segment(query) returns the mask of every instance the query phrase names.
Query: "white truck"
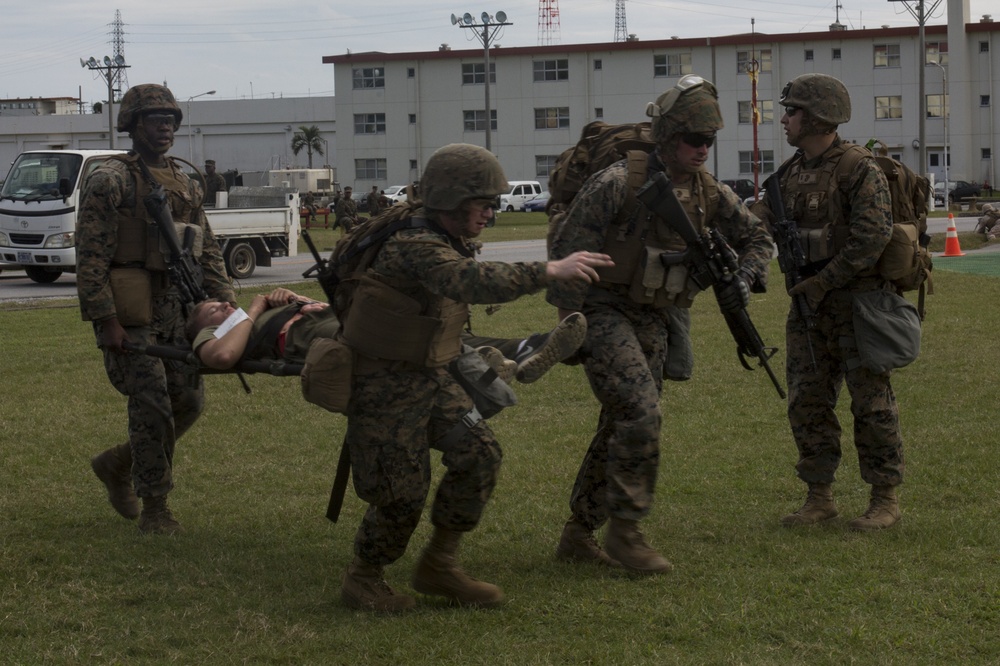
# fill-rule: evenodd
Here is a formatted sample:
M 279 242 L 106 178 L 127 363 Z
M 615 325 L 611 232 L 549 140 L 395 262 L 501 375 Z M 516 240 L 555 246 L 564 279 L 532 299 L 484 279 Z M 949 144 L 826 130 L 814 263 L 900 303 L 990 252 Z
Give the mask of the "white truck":
M 15 160 L 0 189 L 0 271 L 23 269 L 31 280 L 40 283 L 52 283 L 63 273 L 74 273 L 76 269 L 75 233 L 82 186 L 87 176 L 109 156 L 123 151 L 101 150 L 33 150 L 21 153 Z M 228 195 L 228 207 L 204 208 L 211 226 L 220 243 L 228 272 L 233 278 L 242 279 L 252 275 L 257 266 L 270 266 L 272 256 L 296 256 L 299 233 L 299 199 L 297 191 L 286 188 L 258 187 L 233 187 Z

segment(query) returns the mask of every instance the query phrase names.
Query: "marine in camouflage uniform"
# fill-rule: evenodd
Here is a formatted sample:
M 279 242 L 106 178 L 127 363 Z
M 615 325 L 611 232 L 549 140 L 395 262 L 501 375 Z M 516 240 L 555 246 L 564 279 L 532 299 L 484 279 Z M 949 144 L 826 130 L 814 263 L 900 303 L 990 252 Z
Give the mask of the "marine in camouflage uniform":
M 345 187 L 343 194 L 336 204 L 335 211 L 335 215 L 334 228 L 340 227 L 344 233 L 349 232 L 358 221 L 357 204 L 352 197 L 352 187 Z
M 216 171 L 216 162 L 213 160 L 206 160 L 204 177 L 205 181 L 205 205 L 213 206 L 217 205 L 217 192 L 228 192 L 229 188 L 224 177 Z
M 157 181 L 164 185 L 175 224 L 195 230 L 198 238 L 194 250 L 204 274 L 203 286 L 209 295 L 232 302 L 235 297 L 226 274 L 220 250 L 202 210 L 202 191 L 167 154 L 173 143 L 173 135 L 183 116 L 171 92 L 161 85 L 143 84 L 131 88 L 123 97 L 117 121 L 118 130 L 130 132 L 134 150 L 121 158 L 110 158 L 89 176 L 84 186 L 77 233 L 78 253 L 77 285 L 83 319 L 92 322 L 98 346 L 103 352 L 107 375 L 117 390 L 128 397 L 128 442 L 105 451 L 91 460 L 94 471 L 107 487 L 113 507 L 126 518 L 139 518 L 139 531 L 150 533 L 173 533 L 181 528 L 166 505 L 166 497 L 174 485 L 172 464 L 176 442 L 198 418 L 204 403 L 202 379 L 156 357 L 124 351 L 123 342 L 184 346 L 186 309 L 166 272 L 166 256 L 158 230 L 142 202 L 150 187 L 138 171 L 137 160 L 142 158 Z M 137 496 L 142 499 L 141 516 Z
M 809 486 L 806 502 L 799 510 L 781 518 L 786 526 L 809 525 L 838 516 L 831 486 L 841 459 L 841 428 L 835 410 L 842 384 L 846 382 L 854 421 L 854 437 L 862 479 L 872 486 L 869 507 L 862 516 L 850 522 L 851 529 L 868 531 L 891 527 L 900 517 L 894 488 L 902 482 L 904 463 L 898 411 L 888 371 L 879 375 L 857 364 L 851 297 L 858 292 L 894 289 L 879 276 L 875 266 L 892 233 L 890 190 L 885 175 L 868 151 L 842 141 L 835 130 L 850 119 L 850 98 L 844 83 L 825 74 L 806 74 L 793 79 L 783 90 L 780 102 L 786 109 L 781 119 L 789 143 L 800 150 L 777 171 L 787 216 L 795 220 L 806 238 L 832 237 L 831 247 L 821 248 L 807 240 L 809 263 L 800 271 L 805 278 L 788 293 L 805 298 L 813 314 L 813 328 L 791 307 L 786 324 L 788 400 L 788 417 L 799 454 L 796 473 Z M 864 153 L 842 185 L 836 165 L 850 149 Z M 754 208 L 766 221 L 774 218 L 766 195 Z
M 542 289 L 551 279 L 596 280 L 595 266 L 611 264 L 605 255 L 579 252 L 562 261 L 515 263 L 475 261 L 472 241 L 493 217 L 497 194 L 507 190 L 507 182 L 496 158 L 483 148 L 456 143 L 437 150 L 427 163 L 421 183 L 424 207 L 415 211 L 412 226 L 397 232 L 384 243 L 353 295 L 353 302 L 342 316 L 341 337 L 356 353 L 347 434 L 355 491 L 369 505 L 355 539 L 354 558 L 343 577 L 342 598 L 349 607 L 381 611 L 403 610 L 414 606 L 413 597 L 393 591 L 383 579 L 383 567 L 401 558 L 420 519 L 430 489 L 432 448 L 441 449 L 447 470 L 436 491 L 431 511 L 434 534 L 418 562 L 412 581 L 415 590 L 465 605 L 495 606 L 504 600 L 499 587 L 470 578 L 455 564 L 459 538 L 476 527 L 496 484 L 503 453 L 488 425 L 471 412 L 474 403 L 445 367 L 459 355 L 469 304 L 506 302 Z M 426 321 L 435 322 L 425 337 L 418 331 Z M 336 295 L 335 307 L 344 308 Z
M 553 238 L 550 256 L 557 259 L 577 250 L 604 251 L 614 258 L 615 268 L 598 270 L 602 281 L 592 285 L 553 283 L 548 289 L 547 300 L 560 309 L 560 317 L 573 310 L 585 313 L 589 330 L 580 351 L 585 371 L 601 408 L 597 431 L 582 463 L 570 499 L 571 516 L 564 528 L 556 555 L 561 559 L 624 567 L 635 572 L 653 574 L 671 570 L 671 564 L 647 543 L 638 526 L 652 508 L 658 468 L 661 425 L 660 396 L 671 337 L 678 325 L 688 328 L 687 317 L 670 317 L 673 309 L 686 313 L 697 290 L 688 283 L 683 263 L 664 274 L 658 252 L 682 252 L 686 247 L 682 239 L 635 198 L 635 190 L 657 171 L 665 171 L 693 224 L 702 229 L 716 226 L 740 255 L 740 268 L 726 286 L 719 306 L 739 310 L 748 303 L 750 287 L 762 292 L 773 247 L 765 227 L 726 185 L 719 183 L 703 166 L 717 131 L 723 126 L 714 85 L 689 74 L 646 110 L 653 117 L 651 131 L 658 147 L 649 154 L 630 152 L 627 158 L 590 177 L 570 205 L 566 219 Z M 593 533 L 610 520 L 603 550 L 598 545 Z

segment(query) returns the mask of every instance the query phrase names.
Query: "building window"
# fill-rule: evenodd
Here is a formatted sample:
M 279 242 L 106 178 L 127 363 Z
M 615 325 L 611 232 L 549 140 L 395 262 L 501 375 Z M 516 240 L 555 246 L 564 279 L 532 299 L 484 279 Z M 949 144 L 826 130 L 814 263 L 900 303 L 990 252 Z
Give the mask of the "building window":
M 551 172 L 555 167 L 558 159 L 558 155 L 536 155 L 535 158 L 536 169 L 535 176 L 537 178 L 548 178 Z
M 467 63 L 462 65 L 462 85 L 481 84 L 485 83 L 485 63 Z M 490 62 L 490 82 L 496 84 L 495 63 Z
M 990 51 L 989 46 L 989 41 L 979 41 L 979 53 L 987 53 Z
M 679 53 L 677 54 L 666 54 L 654 55 L 654 76 L 659 77 L 678 77 L 692 73 L 691 57 L 691 53 Z
M 352 70 L 353 89 L 385 88 L 384 72 L 384 68 L 380 67 L 374 68 L 360 68 Z
M 370 113 L 366 114 L 354 114 L 354 134 L 385 134 L 386 128 L 385 117 L 385 113 Z
M 548 108 L 538 108 L 534 109 L 535 124 L 535 130 L 546 129 L 556 129 L 567 128 L 570 126 L 569 111 L 569 107 L 550 107 Z
M 876 120 L 899 119 L 903 117 L 902 106 L 902 96 L 876 96 L 875 101 L 876 107 L 875 111 L 876 115 Z
M 813 61 L 814 59 L 814 53 L 813 49 L 806 49 L 804 53 L 804 60 L 809 61 Z
M 596 107 L 594 110 L 594 115 L 595 119 L 603 119 L 604 117 L 604 112 L 603 107 Z
M 990 107 L 990 95 L 980 95 L 980 107 Z
M 568 65 L 568 59 L 560 59 L 556 60 L 533 61 L 533 79 L 535 82 L 568 80 L 569 76 Z
M 774 154 L 773 150 L 759 150 L 758 153 L 760 161 L 760 173 L 763 174 L 774 172 Z M 741 174 L 750 174 L 754 173 L 753 164 L 753 151 L 739 151 L 739 170 Z
M 415 68 L 411 67 L 408 67 L 406 71 L 407 71 L 407 78 L 415 78 Z
M 413 159 L 409 160 L 409 170 L 414 171 L 418 169 L 418 165 L 417 160 Z
M 408 116 L 408 120 L 410 125 L 416 124 L 417 120 L 417 118 L 416 114 L 409 114 Z
M 486 131 L 486 117 L 485 110 L 473 110 L 471 111 L 463 111 L 463 117 L 464 131 L 470 132 L 473 131 Z M 497 130 L 497 117 L 496 110 L 492 109 L 490 114 L 491 120 L 491 130 Z
M 831 52 L 831 58 L 834 60 L 840 60 L 841 58 L 841 48 L 837 47 L 839 48 L 833 48 Z
M 760 123 L 773 123 L 774 119 L 774 109 L 772 100 L 758 100 L 757 104 Z M 752 121 L 751 111 L 752 105 L 751 101 L 747 100 L 738 102 L 738 122 L 741 124 L 750 124 Z
M 926 118 L 945 118 L 948 112 L 947 101 L 944 95 L 938 94 L 925 95 L 926 103 Z
M 900 67 L 900 50 L 898 44 L 886 44 L 878 45 L 873 46 L 874 58 L 874 68 Z
M 603 66 L 602 59 L 595 59 L 593 64 L 593 68 L 595 71 L 604 69 L 603 68 Z
M 925 64 L 930 64 L 935 63 L 943 65 L 948 65 L 948 42 L 929 42 L 925 44 Z
M 386 180 L 387 176 L 386 159 L 382 158 L 374 159 L 355 159 L 355 180 Z
M 737 51 L 737 73 L 747 73 L 751 60 L 755 58 L 758 65 L 757 71 L 762 72 L 770 72 L 772 69 L 772 53 L 770 49 L 764 49 L 757 51 Z
M 987 147 L 988 148 L 981 148 L 981 159 L 986 160 L 991 160 L 991 148 Z

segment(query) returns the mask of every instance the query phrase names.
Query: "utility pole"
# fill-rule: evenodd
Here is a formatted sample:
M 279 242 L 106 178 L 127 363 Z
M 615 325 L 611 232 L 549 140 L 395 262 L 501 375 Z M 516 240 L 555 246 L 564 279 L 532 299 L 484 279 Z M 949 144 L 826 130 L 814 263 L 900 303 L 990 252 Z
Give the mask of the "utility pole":
M 469 28 L 482 44 L 484 48 L 485 119 L 485 148 L 491 151 L 491 114 L 490 91 L 490 67 L 489 50 L 492 42 L 501 28 L 512 24 L 507 21 L 507 16 L 505 12 L 499 10 L 494 17 L 484 11 L 481 16 L 482 23 L 476 24 L 472 15 L 467 12 L 460 18 L 453 14 L 451 16 L 452 25 L 457 25 L 461 28 Z
M 109 148 L 114 149 L 115 129 L 115 122 L 113 110 L 114 96 L 114 84 L 120 71 L 129 67 L 125 62 L 125 57 L 118 53 L 113 59 L 107 55 L 103 59 L 103 65 L 92 56 L 88 60 L 80 59 L 80 66 L 100 73 L 107 83 L 108 94 L 107 107 L 109 130 Z

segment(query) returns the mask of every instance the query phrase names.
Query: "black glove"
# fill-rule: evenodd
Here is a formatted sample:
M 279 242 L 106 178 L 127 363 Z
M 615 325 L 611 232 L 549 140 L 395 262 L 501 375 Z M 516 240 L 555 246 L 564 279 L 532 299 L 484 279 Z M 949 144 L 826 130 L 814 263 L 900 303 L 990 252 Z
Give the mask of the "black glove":
M 741 277 L 735 276 L 730 276 L 729 281 L 718 286 L 716 290 L 716 295 L 720 308 L 723 312 L 732 313 L 738 312 L 745 309 L 749 303 L 750 291 L 748 285 Z

